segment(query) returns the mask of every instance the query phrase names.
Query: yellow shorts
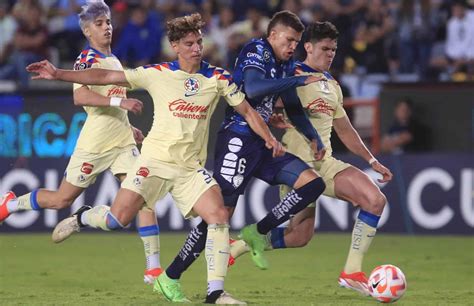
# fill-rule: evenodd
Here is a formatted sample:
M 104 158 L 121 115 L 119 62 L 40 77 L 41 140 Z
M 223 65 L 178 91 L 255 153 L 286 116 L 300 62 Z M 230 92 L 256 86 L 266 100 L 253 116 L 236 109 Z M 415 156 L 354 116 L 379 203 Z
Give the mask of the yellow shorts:
M 135 192 L 141 195 L 145 200 L 145 204 L 148 208 L 153 209 L 157 201 L 161 199 L 169 192 L 172 196 L 179 210 L 186 219 L 195 216 L 192 210 L 193 207 L 201 195 L 211 187 L 218 184 L 207 171 L 206 169 L 202 168 L 191 170 L 177 165 L 164 162 L 148 157 L 140 156 L 136 161 L 128 173 L 126 178 L 122 183 L 121 187 Z
M 311 161 L 306 163 L 318 172 L 318 173 L 323 179 L 326 185 L 326 188 L 323 194 L 330 197 L 336 198 L 334 186 L 334 179 L 337 174 L 351 166 L 350 164 L 341 161 L 331 156 L 332 157 L 327 158 L 322 162 Z M 280 185 L 280 198 L 282 198 L 292 189 L 285 185 Z M 312 203 L 309 207 L 314 207 L 316 203 Z
M 107 170 L 110 170 L 114 175 L 127 173 L 129 169 L 134 163 L 139 156 L 139 152 L 135 145 L 129 145 L 121 148 L 115 148 L 99 154 L 86 152 L 82 150 L 75 150 L 66 169 L 65 177 L 66 181 L 75 186 L 82 188 L 86 188 L 95 182 L 98 175 Z

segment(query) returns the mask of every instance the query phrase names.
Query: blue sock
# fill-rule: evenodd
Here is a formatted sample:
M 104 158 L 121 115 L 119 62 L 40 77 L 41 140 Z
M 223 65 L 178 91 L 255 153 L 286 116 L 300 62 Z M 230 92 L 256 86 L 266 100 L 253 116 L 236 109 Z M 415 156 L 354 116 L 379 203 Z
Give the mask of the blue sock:
M 305 185 L 297 189 L 294 189 L 287 194 L 262 220 L 257 223 L 257 229 L 260 234 L 266 234 L 271 230 L 289 219 L 291 215 L 294 215 L 305 208 L 311 203 L 315 201 L 322 194 L 326 187 L 326 186 L 322 178 L 318 177 Z
M 369 212 L 368 212 L 361 209 L 358 215 L 358 219 L 359 219 L 365 223 L 372 227 L 377 228 L 378 223 L 380 219 L 380 216 L 375 215 Z
M 286 248 L 286 245 L 284 239 L 284 234 L 285 228 L 284 228 L 279 227 L 275 228 L 270 231 L 271 235 L 270 236 L 271 244 L 273 249 Z
M 204 250 L 207 237 L 207 223 L 203 220 L 197 227 L 193 228 L 186 239 L 184 244 L 178 254 L 170 265 L 166 270 L 166 275 L 172 279 L 179 279 L 184 271 L 199 257 L 200 253 Z
M 34 189 L 36 190 L 33 190 L 30 196 L 30 203 L 33 210 L 40 210 L 42 209 L 37 201 L 37 193 L 39 189 Z

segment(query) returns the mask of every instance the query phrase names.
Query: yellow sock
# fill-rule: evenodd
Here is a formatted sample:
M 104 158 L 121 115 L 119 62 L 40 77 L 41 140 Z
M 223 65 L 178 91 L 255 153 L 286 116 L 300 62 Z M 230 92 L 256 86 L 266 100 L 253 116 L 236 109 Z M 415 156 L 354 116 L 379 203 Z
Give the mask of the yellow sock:
M 242 240 L 235 240 L 230 246 L 230 254 L 233 258 L 237 258 L 246 253 L 250 251 L 250 249 L 248 245 Z
M 208 227 L 207 238 L 205 248 L 205 255 L 207 263 L 208 282 L 217 280 L 219 281 L 223 281 L 226 275 L 227 271 L 229 256 L 230 252 L 229 239 L 229 224 L 210 224 Z
M 17 209 L 18 211 L 29 210 L 33 210 L 32 206 L 31 205 L 31 194 L 32 194 L 31 192 L 17 198 Z
M 96 206 L 91 209 L 84 212 L 81 216 L 81 222 L 82 224 L 90 226 L 94 228 L 99 228 L 106 231 L 110 231 L 110 230 L 107 226 L 107 215 L 110 211 L 110 207 L 105 205 L 98 205 L 100 206 Z
M 160 250 L 160 246 L 159 235 L 150 235 L 148 236 L 141 236 L 141 239 L 143 243 L 144 247 L 144 251 L 146 259 L 146 264 L 147 270 L 149 270 L 161 267 L 159 257 Z
M 344 269 L 344 272 L 349 274 L 362 271 L 362 262 L 365 254 L 369 248 L 374 236 L 376 232 L 376 228 L 370 226 L 364 222 L 357 218 L 356 220 L 352 234 L 352 239 L 350 248 L 349 252 Z

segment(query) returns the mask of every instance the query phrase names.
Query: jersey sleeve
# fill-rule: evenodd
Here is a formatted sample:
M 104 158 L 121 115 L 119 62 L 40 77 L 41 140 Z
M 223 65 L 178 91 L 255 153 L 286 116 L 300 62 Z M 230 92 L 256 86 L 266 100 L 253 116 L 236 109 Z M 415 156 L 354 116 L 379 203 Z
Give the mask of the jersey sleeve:
M 94 59 L 90 59 L 78 57 L 78 58 L 74 64 L 73 69 L 73 70 L 78 71 L 93 68 L 101 68 L 100 62 L 98 60 Z M 86 85 L 75 83 L 73 83 L 73 91 L 74 91 L 84 86 L 91 90 L 92 86 L 90 85 Z
M 238 89 L 237 85 L 233 82 L 232 77 L 229 72 L 225 71 L 215 77 L 217 77 L 218 90 L 220 95 L 223 96 L 227 103 L 231 106 L 236 106 L 243 102 L 245 95 Z
M 127 69 L 124 71 L 127 81 L 130 85 L 130 89 L 137 89 L 139 88 L 148 89 L 156 76 L 152 74 L 160 72 L 152 66 L 146 65 L 148 66 L 143 66 L 133 69 Z
M 265 52 L 269 52 L 267 56 L 271 56 L 270 55 L 269 51 L 264 49 L 264 47 L 255 43 L 251 43 L 240 54 L 241 58 L 240 58 L 242 65 L 242 71 L 244 71 L 248 68 L 255 68 L 264 72 L 266 72 L 265 67 L 265 59 L 264 61 Z
M 346 116 L 346 112 L 343 106 L 343 97 L 341 88 L 338 84 L 337 88 L 337 92 L 338 100 L 337 107 L 334 113 L 334 118 L 341 118 Z

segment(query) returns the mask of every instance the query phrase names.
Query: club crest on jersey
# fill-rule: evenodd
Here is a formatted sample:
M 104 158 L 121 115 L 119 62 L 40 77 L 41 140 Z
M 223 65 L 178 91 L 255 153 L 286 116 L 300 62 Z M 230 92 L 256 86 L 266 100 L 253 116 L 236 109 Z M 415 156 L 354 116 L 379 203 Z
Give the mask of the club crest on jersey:
M 147 177 L 148 176 L 150 172 L 148 168 L 144 167 L 140 167 L 136 173 L 137 176 Z
M 198 93 L 200 87 L 200 83 L 199 82 L 196 78 L 191 77 L 187 79 L 186 79 L 184 83 L 185 92 L 185 96 L 188 97 L 194 95 Z
M 265 62 L 268 62 L 270 59 L 271 55 L 269 51 L 267 50 L 266 49 L 263 53 L 263 57 Z
M 93 169 L 94 165 L 89 163 L 84 162 L 81 167 L 80 171 L 83 173 L 87 174 L 91 174 L 91 173 Z
M 326 93 L 329 93 L 330 92 L 328 82 L 326 80 L 322 80 L 318 82 L 322 91 Z

